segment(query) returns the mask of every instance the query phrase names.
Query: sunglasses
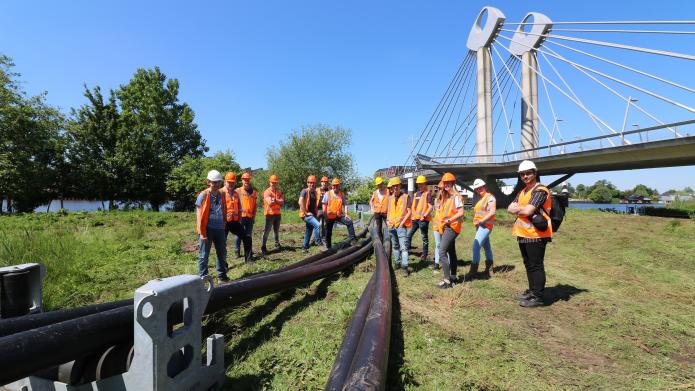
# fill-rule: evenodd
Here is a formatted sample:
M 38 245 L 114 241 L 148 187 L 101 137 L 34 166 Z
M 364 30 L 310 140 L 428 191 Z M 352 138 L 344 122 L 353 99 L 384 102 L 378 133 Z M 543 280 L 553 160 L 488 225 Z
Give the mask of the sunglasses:
M 535 172 L 533 170 L 529 170 L 527 171 L 521 172 L 518 174 L 522 177 L 525 176 L 529 176 L 534 175 Z

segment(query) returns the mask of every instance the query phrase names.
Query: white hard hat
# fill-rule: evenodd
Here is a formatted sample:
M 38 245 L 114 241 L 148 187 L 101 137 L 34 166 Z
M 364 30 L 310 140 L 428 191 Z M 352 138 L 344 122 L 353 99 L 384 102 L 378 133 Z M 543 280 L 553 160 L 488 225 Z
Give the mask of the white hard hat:
M 479 178 L 477 180 L 476 178 L 471 188 L 474 190 L 486 185 L 485 181 Z
M 216 181 L 223 181 L 223 178 L 219 171 L 215 170 L 212 170 L 208 172 L 207 176 L 207 180 L 215 182 Z
M 537 170 L 537 168 L 535 164 L 531 161 L 529 160 L 525 160 L 521 162 L 518 168 L 518 172 L 523 172 L 529 170 Z

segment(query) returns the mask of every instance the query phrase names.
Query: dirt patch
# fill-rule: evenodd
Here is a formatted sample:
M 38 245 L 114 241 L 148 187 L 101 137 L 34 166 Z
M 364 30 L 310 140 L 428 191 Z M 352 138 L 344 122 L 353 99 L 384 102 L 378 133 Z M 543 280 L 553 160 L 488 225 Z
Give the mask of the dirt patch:
M 189 241 L 184 241 L 184 242 L 181 248 L 182 252 L 187 253 L 197 253 L 199 250 L 199 245 L 198 241 L 191 240 Z
M 555 353 L 567 361 L 591 370 L 598 369 L 603 370 L 608 367 L 613 367 L 615 364 L 609 357 L 589 351 L 577 346 L 569 346 L 565 340 L 553 340 L 551 341 L 545 341 L 544 344 L 545 348 Z

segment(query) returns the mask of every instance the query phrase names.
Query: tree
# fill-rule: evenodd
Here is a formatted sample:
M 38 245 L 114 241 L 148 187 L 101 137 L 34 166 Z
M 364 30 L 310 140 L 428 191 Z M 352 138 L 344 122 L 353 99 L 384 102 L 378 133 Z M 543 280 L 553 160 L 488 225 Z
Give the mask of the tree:
M 186 157 L 180 165 L 173 169 L 166 183 L 166 190 L 169 195 L 169 200 L 173 202 L 175 211 L 189 211 L 194 209 L 196 194 L 206 187 L 206 178 L 209 171 L 214 169 L 217 170 L 224 176 L 227 172 L 232 171 L 239 174 L 240 170 L 239 164 L 235 160 L 233 152 L 229 151 L 218 152 L 211 157 L 200 157 L 198 158 Z
M 581 184 L 578 184 L 576 188 L 576 198 L 578 198 L 582 199 L 587 198 L 587 190 L 585 185 Z
M 613 191 L 609 187 L 602 183 L 597 183 L 593 188 L 588 196 L 591 201 L 598 203 L 610 203 L 613 197 Z
M 377 187 L 374 183 L 373 179 L 369 177 L 366 177 L 361 179 L 361 184 L 357 187 L 349 194 L 348 198 L 348 202 L 351 203 L 368 204 L 374 191 L 375 191 Z
M 30 212 L 41 204 L 50 200 L 55 168 L 61 156 L 60 131 L 64 125 L 64 120 L 59 111 L 45 103 L 45 93 L 35 96 L 27 97 L 18 80 L 20 74 L 13 71 L 14 64 L 9 57 L 0 54 L 0 206 L 3 199 L 7 200 L 8 211 Z
M 351 142 L 351 130 L 340 127 L 333 128 L 319 124 L 305 127 L 291 132 L 286 141 L 281 141 L 278 146 L 269 148 L 266 153 L 269 174 L 278 175 L 281 188 L 285 195 L 285 204 L 293 207 L 297 205 L 300 191 L 306 184 L 306 180 L 309 175 L 316 175 L 319 179 L 323 174 L 330 178 L 337 177 L 341 179 L 344 192 L 352 189 L 357 181 L 354 169 L 352 156 L 349 150 Z
M 126 164 L 127 170 L 125 199 L 136 201 L 149 200 L 153 210 L 159 210 L 159 206 L 167 200 L 166 182 L 171 171 L 181 163 L 186 157 L 195 158 L 201 157 L 208 150 L 194 121 L 194 111 L 186 104 L 178 101 L 179 83 L 177 79 L 167 79 L 165 74 L 156 67 L 148 70 L 138 69 L 128 84 L 122 86 L 114 93 L 119 100 L 121 110 L 119 124 L 121 139 L 119 158 Z
M 695 193 L 695 191 L 689 186 L 687 186 L 681 191 L 685 194 L 689 195 Z

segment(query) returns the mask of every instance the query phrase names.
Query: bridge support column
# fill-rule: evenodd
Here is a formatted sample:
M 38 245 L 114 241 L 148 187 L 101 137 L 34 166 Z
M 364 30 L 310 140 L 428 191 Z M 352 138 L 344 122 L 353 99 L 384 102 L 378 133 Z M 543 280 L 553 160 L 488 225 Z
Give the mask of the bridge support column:
M 539 144 L 539 137 L 538 126 L 539 122 L 537 110 L 538 110 L 538 92 L 537 75 L 535 70 L 539 66 L 535 51 L 526 51 L 521 55 L 522 67 L 521 71 L 522 87 L 521 118 L 521 150 L 537 148 Z M 538 151 L 528 151 L 522 153 L 521 159 L 531 159 L 538 157 Z
M 493 145 L 492 134 L 492 94 L 491 55 L 489 47 L 482 47 L 477 52 L 477 77 L 476 81 L 477 91 L 477 114 L 476 143 L 477 163 L 488 163 L 492 162 Z

